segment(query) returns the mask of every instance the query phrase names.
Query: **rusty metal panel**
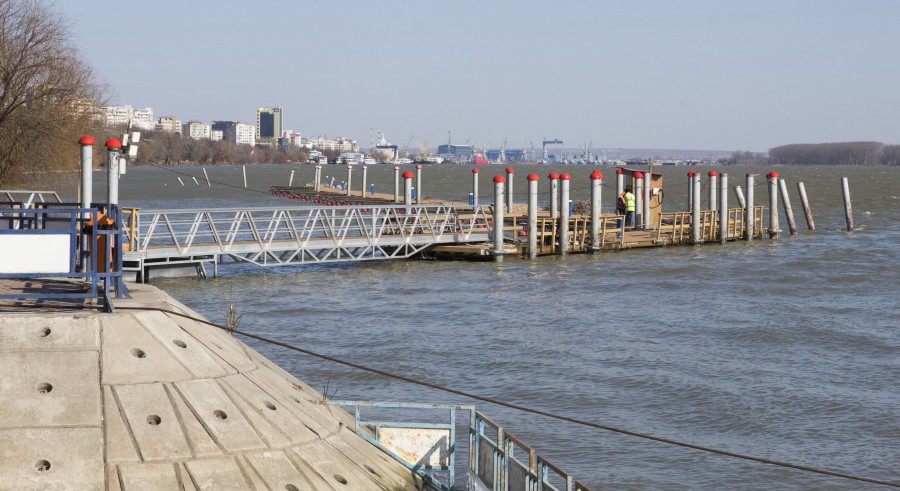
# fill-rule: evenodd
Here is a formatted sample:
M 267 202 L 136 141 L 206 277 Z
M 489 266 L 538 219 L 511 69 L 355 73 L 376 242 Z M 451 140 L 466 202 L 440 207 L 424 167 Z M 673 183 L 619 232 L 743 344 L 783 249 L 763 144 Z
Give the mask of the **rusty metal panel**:
M 477 456 L 479 465 L 478 470 L 478 476 L 484 484 L 490 487 L 493 487 L 494 477 L 494 461 L 495 447 L 492 442 L 484 438 L 480 438 L 478 447 L 479 451 L 479 455 Z
M 383 426 L 378 429 L 377 440 L 386 448 L 402 458 L 410 464 L 446 467 L 449 463 L 450 429 L 408 428 Z

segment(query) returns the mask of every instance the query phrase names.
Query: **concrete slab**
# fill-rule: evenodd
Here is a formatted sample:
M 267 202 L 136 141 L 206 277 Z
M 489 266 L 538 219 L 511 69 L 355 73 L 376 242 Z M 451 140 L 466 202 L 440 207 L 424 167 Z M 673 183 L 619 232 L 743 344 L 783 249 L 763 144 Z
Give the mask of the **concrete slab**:
M 237 375 L 224 378 L 219 382 L 230 388 L 250 406 L 260 417 L 265 419 L 290 439 L 290 444 L 299 444 L 318 438 L 317 434 L 308 429 L 294 412 L 280 403 L 277 398 L 267 392 L 254 383 L 244 375 Z
M 172 315 L 172 319 L 188 333 L 231 366 L 236 371 L 251 371 L 257 368 L 256 364 L 246 355 L 241 344 L 229 334 L 217 328 L 199 323 L 192 320 Z
M 278 399 L 277 402 L 294 412 L 303 423 L 321 437 L 337 432 L 339 428 L 339 422 L 328 410 L 325 406 L 310 401 L 301 396 L 300 390 L 291 383 L 265 368 L 246 374 L 248 378 L 274 397 Z
M 311 443 L 291 448 L 290 453 L 307 464 L 328 482 L 330 486 L 339 489 L 385 489 L 376 479 L 376 477 L 354 465 L 346 465 L 347 460 L 325 441 L 319 440 Z
M 7 352 L 0 354 L 0 427 L 75 426 L 99 426 L 101 418 L 101 398 L 99 382 L 100 376 L 97 352 L 87 351 L 67 353 L 63 352 L 32 352 Z
M 191 410 L 178 391 L 173 386 L 167 385 L 166 389 L 181 422 L 186 438 L 194 456 L 199 458 L 223 456 L 223 452 L 219 446 L 213 439 L 201 423 L 195 414 Z
M 257 473 L 262 478 L 269 489 L 283 490 L 288 489 L 315 489 L 307 479 L 294 465 L 284 452 L 280 451 L 265 452 L 246 454 L 245 458 Z
M 393 490 L 415 491 L 420 488 L 416 485 L 420 481 L 411 471 L 379 449 L 367 442 L 361 444 L 358 436 L 349 428 L 345 427 L 341 432 L 331 436 L 326 440 L 333 448 L 365 471 L 371 474 Z
M 224 376 L 230 372 L 235 373 L 234 369 L 226 371 L 214 358 L 210 351 L 201 343 L 196 340 L 179 326 L 175 321 L 165 314 L 160 312 L 142 312 L 134 315 L 159 342 L 169 350 L 170 354 L 174 357 L 197 378 L 212 378 Z
M 228 396 L 235 404 L 239 411 L 244 414 L 249 424 L 254 430 L 263 440 L 268 448 L 284 448 L 291 445 L 291 440 L 287 435 L 261 414 L 258 409 L 250 404 L 236 392 L 227 385 L 220 381 L 220 385 Z
M 185 466 L 193 483 L 197 489 L 218 491 L 223 490 L 241 490 L 252 489 L 246 479 L 237 463 L 231 458 L 196 460 L 185 462 Z
M 192 379 L 191 375 L 164 346 L 144 329 L 143 325 L 132 316 L 127 314 L 107 314 L 100 317 L 103 330 L 102 347 L 103 368 L 102 383 L 110 385 L 168 382 Z
M 122 491 L 145 491 L 176 490 L 180 489 L 180 484 L 176 474 L 175 465 L 172 463 L 136 463 L 134 464 L 122 464 L 118 465 L 119 474 L 122 485 Z
M 99 350 L 99 327 L 95 315 L 83 314 L 31 315 L 0 315 L 0 352 L 19 351 L 64 351 Z
M 29 489 L 57 489 L 102 490 L 105 486 L 105 474 L 103 466 L 102 433 L 101 428 L 29 428 L 25 429 L 0 429 L 0 474 L 3 488 L 12 490 Z
M 115 394 L 138 448 L 143 461 L 156 461 L 180 459 L 192 456 L 174 409 L 162 384 L 119 385 L 112 389 Z
M 140 458 L 138 454 L 120 408 L 115 400 L 110 387 L 106 385 L 103 390 L 106 455 L 107 462 L 117 463 L 124 462 L 139 462 Z
M 251 450 L 263 450 L 266 445 L 234 403 L 214 380 L 193 380 L 173 384 L 191 409 L 209 433 L 226 452 L 237 452 Z

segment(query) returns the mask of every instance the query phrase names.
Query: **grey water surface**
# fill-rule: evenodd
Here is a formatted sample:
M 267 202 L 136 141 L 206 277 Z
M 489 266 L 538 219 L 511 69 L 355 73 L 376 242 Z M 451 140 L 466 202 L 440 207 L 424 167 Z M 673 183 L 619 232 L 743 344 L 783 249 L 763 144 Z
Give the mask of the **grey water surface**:
M 243 317 L 239 328 L 328 355 L 498 399 L 616 427 L 715 448 L 900 483 L 900 181 L 900 167 L 831 167 L 715 168 L 743 187 L 746 172 L 757 172 L 756 202 L 767 206 L 765 173 L 774 169 L 787 180 L 801 233 L 790 238 L 782 212 L 783 237 L 725 245 L 681 246 L 501 262 L 447 262 L 419 260 L 263 269 L 244 266 L 222 266 L 218 280 L 160 279 L 153 283 L 211 320 L 221 322 L 232 289 Z M 584 427 L 479 403 L 479 408 L 584 483 L 599 489 L 883 489 L 877 486 L 718 456 Z M 286 185 L 293 169 L 295 184 L 312 180 L 312 166 L 247 166 L 249 189 L 243 189 L 241 166 L 207 166 L 213 187 L 207 187 L 200 167 L 130 168 L 120 184 L 121 204 L 153 209 L 297 205 L 266 193 L 268 185 Z M 320 391 L 327 384 L 336 399 L 470 403 L 463 398 L 333 364 L 250 340 L 248 344 Z M 433 198 L 465 200 L 472 187 L 471 165 L 434 165 L 423 168 L 423 194 Z M 525 202 L 526 173 L 540 174 L 542 201 L 547 202 L 547 172 L 570 172 L 574 200 L 588 199 L 590 167 L 516 165 L 516 201 Z M 686 210 L 687 167 L 654 168 L 665 175 L 665 211 Z M 368 166 L 368 181 L 380 192 L 393 192 L 393 166 Z M 849 177 L 857 230 L 846 233 L 839 179 Z M 815 214 L 817 231 L 807 232 L 795 185 L 804 180 Z M 501 166 L 484 166 L 480 173 L 482 202 L 490 201 L 490 177 L 503 171 Z M 604 208 L 612 209 L 614 169 L 604 166 Z M 346 179 L 345 166 L 326 166 L 324 174 Z M 96 175 L 95 196 L 104 196 L 102 171 Z M 360 185 L 359 168 L 354 173 L 354 188 Z

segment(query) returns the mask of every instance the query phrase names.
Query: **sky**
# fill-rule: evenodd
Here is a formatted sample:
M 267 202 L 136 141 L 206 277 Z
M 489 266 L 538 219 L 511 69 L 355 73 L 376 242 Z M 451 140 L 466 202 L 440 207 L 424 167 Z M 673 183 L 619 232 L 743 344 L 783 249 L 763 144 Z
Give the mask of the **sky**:
M 900 142 L 900 0 L 609 1 L 401 0 L 362 1 L 234 0 L 57 0 L 51 5 L 62 13 L 83 56 L 112 91 L 112 103 L 154 108 L 154 116 L 175 115 L 183 121 L 236 120 L 254 125 L 257 107 L 282 106 L 285 127 L 308 136 L 348 136 L 364 147 L 382 131 L 394 144 L 415 146 L 416 139 L 433 146 L 448 142 L 494 147 L 520 148 L 558 137 L 569 147 L 734 150 L 764 151 L 783 144 L 858 141 Z

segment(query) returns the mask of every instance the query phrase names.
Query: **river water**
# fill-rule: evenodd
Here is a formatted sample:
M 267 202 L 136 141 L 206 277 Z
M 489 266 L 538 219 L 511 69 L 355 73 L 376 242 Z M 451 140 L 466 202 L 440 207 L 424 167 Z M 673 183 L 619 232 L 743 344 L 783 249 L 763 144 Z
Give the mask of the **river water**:
M 721 449 L 900 483 L 900 256 L 900 168 L 775 167 L 788 182 L 801 232 L 798 236 L 716 245 L 672 247 L 501 262 L 450 262 L 419 260 L 265 269 L 224 266 L 217 280 L 159 279 L 153 283 L 215 322 L 222 322 L 231 290 L 243 315 L 239 328 L 329 355 L 513 403 L 635 431 Z M 568 424 L 481 403 L 477 407 L 580 480 L 599 489 L 881 489 L 872 485 L 737 460 Z M 285 185 L 295 169 L 294 183 L 312 181 L 312 166 L 247 166 L 249 189 L 243 189 L 241 166 L 208 167 L 213 187 L 207 187 L 201 168 L 130 168 L 120 184 L 121 203 L 153 209 L 295 205 L 267 194 L 269 184 Z M 354 370 L 251 341 L 251 345 L 304 381 L 338 399 L 470 403 L 460 397 Z M 424 196 L 465 201 L 472 182 L 471 166 L 440 165 L 423 168 Z M 590 167 L 516 166 L 515 195 L 525 202 L 525 173 L 567 172 L 572 173 L 572 198 L 588 199 Z M 686 210 L 687 167 L 665 167 L 665 211 Z M 747 171 L 757 172 L 756 204 L 767 204 L 766 169 L 717 168 L 730 174 L 732 185 L 742 184 Z M 839 178 L 849 177 L 857 230 L 846 233 Z M 817 231 L 807 233 L 795 186 L 804 180 L 815 215 Z M 379 192 L 393 192 L 392 166 L 369 166 L 368 179 Z M 604 168 L 604 206 L 609 211 L 615 186 L 612 169 Z M 490 178 L 503 168 L 485 165 L 481 173 L 481 197 L 490 197 Z M 327 166 L 324 173 L 346 178 L 345 167 Z M 104 173 L 96 174 L 95 196 L 103 196 Z M 545 201 L 547 180 L 540 182 Z

